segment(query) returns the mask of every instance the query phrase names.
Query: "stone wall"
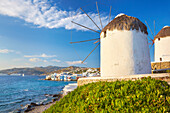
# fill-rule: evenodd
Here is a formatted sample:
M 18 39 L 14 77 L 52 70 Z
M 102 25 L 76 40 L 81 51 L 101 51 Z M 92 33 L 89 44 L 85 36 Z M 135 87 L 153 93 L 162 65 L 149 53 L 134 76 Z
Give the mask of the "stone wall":
M 165 69 L 170 68 L 170 61 L 168 62 L 169 61 L 165 62 L 151 62 L 151 66 L 152 70 Z
M 94 82 L 104 81 L 111 82 L 118 80 L 121 80 L 119 81 L 124 80 L 136 80 L 146 77 L 150 76 L 152 78 L 163 80 L 169 82 L 170 82 L 170 73 L 164 73 L 162 74 L 147 74 L 133 75 L 126 76 L 116 77 L 102 77 L 104 78 L 100 77 L 94 77 L 82 78 L 78 79 L 78 86 L 82 86 L 82 85 Z

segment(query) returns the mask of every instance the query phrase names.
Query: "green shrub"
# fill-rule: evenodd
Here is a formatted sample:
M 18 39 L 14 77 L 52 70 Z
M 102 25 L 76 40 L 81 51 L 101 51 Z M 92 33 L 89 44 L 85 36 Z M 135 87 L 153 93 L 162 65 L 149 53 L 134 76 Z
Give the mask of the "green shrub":
M 166 70 L 166 73 L 170 73 L 170 70 Z
M 99 113 L 99 112 L 104 113 L 108 113 L 119 112 L 123 113 L 136 112 L 144 113 L 149 112 L 166 112 L 170 111 L 170 86 L 166 83 L 168 82 L 153 79 L 149 78 L 143 78 L 142 80 L 130 81 L 126 81 L 106 82 L 102 82 L 92 83 L 79 87 L 64 97 L 58 102 L 57 102 L 43 113 L 55 113 L 59 112 L 68 113 L 83 113 L 87 112 L 88 113 L 92 112 Z

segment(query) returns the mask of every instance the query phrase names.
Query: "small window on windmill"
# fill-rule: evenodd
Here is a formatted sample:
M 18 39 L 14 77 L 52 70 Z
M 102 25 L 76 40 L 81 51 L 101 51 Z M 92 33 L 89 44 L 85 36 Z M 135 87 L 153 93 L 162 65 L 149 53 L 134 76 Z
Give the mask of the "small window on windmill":
M 158 41 L 160 41 L 160 38 L 158 38 Z
M 160 61 L 162 61 L 162 58 L 160 58 Z
M 104 39 L 106 36 L 106 31 L 104 31 Z

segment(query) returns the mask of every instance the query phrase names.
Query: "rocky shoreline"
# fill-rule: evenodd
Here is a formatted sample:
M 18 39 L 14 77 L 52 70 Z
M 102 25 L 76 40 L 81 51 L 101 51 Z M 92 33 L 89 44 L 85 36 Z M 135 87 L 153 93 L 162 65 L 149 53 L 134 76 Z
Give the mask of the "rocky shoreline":
M 13 113 L 41 113 L 47 109 L 52 105 L 56 103 L 56 101 L 60 101 L 59 100 L 70 92 L 77 88 L 77 83 L 70 83 L 72 84 L 64 85 L 66 86 L 62 89 L 64 90 L 62 91 L 58 94 L 44 94 L 44 96 L 49 97 L 53 97 L 53 99 L 49 102 L 45 103 L 41 102 L 43 103 L 35 103 L 33 102 L 24 106 L 22 104 L 21 107 L 23 108 L 15 110 Z
M 62 99 L 63 95 L 64 94 L 58 93 L 60 94 L 45 94 L 44 96 L 50 97 L 48 96 L 53 97 L 55 97 L 49 102 L 45 103 L 41 102 L 42 103 L 37 103 L 31 102 L 30 104 L 24 105 L 26 106 L 21 105 L 22 108 L 20 109 L 15 110 L 13 113 L 40 113 L 47 109 L 52 105 L 56 103 L 56 101 L 59 101 L 61 97 Z
M 54 104 L 57 102 L 55 101 L 53 102 L 45 105 L 37 106 L 36 106 L 31 110 L 27 112 L 24 113 L 41 113 L 49 108 Z M 58 101 L 59 101 L 59 100 L 58 99 Z

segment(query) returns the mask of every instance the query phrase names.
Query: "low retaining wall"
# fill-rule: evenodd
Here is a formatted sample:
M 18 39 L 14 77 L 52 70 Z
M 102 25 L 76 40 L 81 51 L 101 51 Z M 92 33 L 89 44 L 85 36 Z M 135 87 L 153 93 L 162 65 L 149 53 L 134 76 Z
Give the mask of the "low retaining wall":
M 170 73 L 163 73 L 161 74 L 146 74 L 132 75 L 127 76 L 113 77 L 104 77 L 106 78 L 99 77 L 95 77 L 81 78 L 78 79 L 78 86 L 82 86 L 82 85 L 94 82 L 104 81 L 111 82 L 119 80 L 121 81 L 122 80 L 136 80 L 141 79 L 141 78 L 150 76 L 152 78 L 163 80 L 169 82 L 170 82 Z
M 63 96 L 67 95 L 67 94 L 77 88 L 77 83 L 71 83 L 73 84 L 69 84 L 64 87 L 63 92 Z
M 161 61 L 163 62 L 151 62 L 151 66 L 152 70 L 165 69 L 170 68 L 170 61 L 164 61 L 166 62 Z

